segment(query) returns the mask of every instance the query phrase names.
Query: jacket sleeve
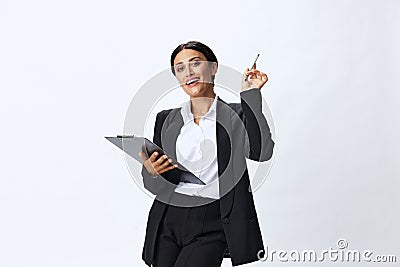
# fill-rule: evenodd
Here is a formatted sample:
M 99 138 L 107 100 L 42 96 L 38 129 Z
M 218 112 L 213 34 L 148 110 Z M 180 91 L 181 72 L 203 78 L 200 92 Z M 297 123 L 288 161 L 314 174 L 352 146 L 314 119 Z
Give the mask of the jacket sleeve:
M 240 93 L 241 99 L 241 105 L 243 113 L 243 120 L 247 133 L 245 136 L 245 147 L 246 157 L 255 161 L 261 162 L 269 160 L 272 156 L 275 143 L 272 139 L 270 129 L 266 119 L 262 112 L 262 98 L 260 89 L 256 88 L 252 88 Z
M 142 164 L 141 174 L 143 178 L 143 183 L 145 188 L 155 195 L 165 193 L 173 189 L 174 185 L 169 182 L 162 177 L 164 175 L 167 175 L 168 171 L 162 174 L 162 175 L 158 175 L 154 177 L 146 169 Z M 153 141 L 156 145 L 162 148 L 161 139 L 161 133 L 162 125 L 165 118 L 162 111 L 157 114 L 154 128 Z

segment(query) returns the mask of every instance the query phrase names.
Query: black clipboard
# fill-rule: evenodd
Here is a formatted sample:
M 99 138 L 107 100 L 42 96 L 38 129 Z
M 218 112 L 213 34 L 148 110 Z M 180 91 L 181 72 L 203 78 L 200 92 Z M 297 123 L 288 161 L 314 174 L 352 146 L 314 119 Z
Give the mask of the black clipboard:
M 172 159 L 172 164 L 177 164 L 177 167 L 164 173 L 171 173 L 171 175 L 167 175 L 161 174 L 163 177 L 172 183 L 177 184 L 180 182 L 183 182 L 196 184 L 205 185 L 205 183 L 191 172 L 188 170 L 174 158 L 167 154 L 158 146 L 146 138 L 144 137 L 139 137 L 132 135 L 118 135 L 115 137 L 104 137 L 109 141 L 122 150 L 131 157 L 141 163 L 142 163 L 141 158 L 138 154 L 141 151 L 150 156 L 153 152 L 157 151 L 159 153 L 157 157 L 158 158 L 164 154 L 168 156 L 168 158 Z

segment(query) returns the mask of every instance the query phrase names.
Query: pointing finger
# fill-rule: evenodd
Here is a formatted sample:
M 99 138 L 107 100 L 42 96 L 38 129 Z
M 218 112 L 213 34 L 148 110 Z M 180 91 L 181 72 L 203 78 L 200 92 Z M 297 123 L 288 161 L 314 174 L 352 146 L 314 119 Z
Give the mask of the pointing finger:
M 246 71 L 246 74 L 253 74 L 260 73 L 260 71 L 256 69 L 252 69 L 248 71 Z

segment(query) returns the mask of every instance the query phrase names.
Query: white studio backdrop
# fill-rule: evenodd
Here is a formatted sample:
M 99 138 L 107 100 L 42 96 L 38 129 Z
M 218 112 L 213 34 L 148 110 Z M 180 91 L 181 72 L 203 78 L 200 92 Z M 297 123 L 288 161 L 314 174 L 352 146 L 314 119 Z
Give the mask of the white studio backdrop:
M 351 249 L 370 250 L 377 254 L 399 254 L 400 146 L 400 64 L 400 1 L 318 1 L 157 1 L 11 1 L 1 0 L 0 7 L 1 168 L 0 173 L 0 267 L 145 266 L 141 259 L 147 216 L 152 200 L 136 186 L 128 171 L 122 153 L 105 140 L 104 136 L 121 133 L 126 110 L 136 90 L 154 75 L 168 68 L 170 54 L 178 44 L 192 40 L 202 41 L 213 49 L 220 63 L 242 72 L 260 52 L 258 68 L 269 75 L 269 81 L 261 91 L 272 111 L 276 132 L 276 143 L 273 166 L 265 183 L 254 195 L 265 245 L 274 250 L 323 250 L 335 246 L 338 238 L 345 238 Z M 260 262 L 248 266 L 283 266 L 281 262 Z M 337 265 L 360 266 L 364 263 L 337 263 Z M 310 263 L 290 263 L 290 266 L 308 266 Z M 226 258 L 222 266 L 232 266 Z

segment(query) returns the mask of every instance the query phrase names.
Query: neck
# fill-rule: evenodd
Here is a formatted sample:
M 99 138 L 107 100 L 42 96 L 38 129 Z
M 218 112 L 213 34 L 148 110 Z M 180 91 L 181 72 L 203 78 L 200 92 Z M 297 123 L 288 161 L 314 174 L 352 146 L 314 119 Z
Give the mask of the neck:
M 210 108 L 214 100 L 216 95 L 213 90 L 206 96 L 191 98 L 191 111 L 193 115 L 195 118 L 200 117 L 206 114 Z

